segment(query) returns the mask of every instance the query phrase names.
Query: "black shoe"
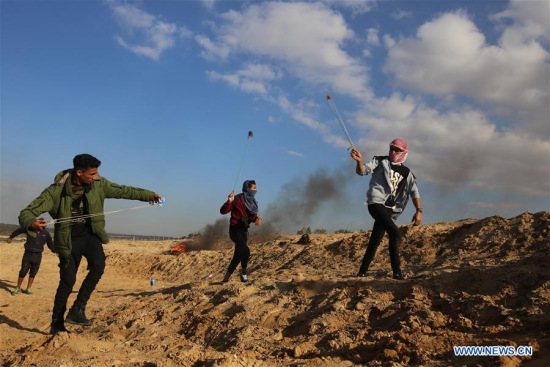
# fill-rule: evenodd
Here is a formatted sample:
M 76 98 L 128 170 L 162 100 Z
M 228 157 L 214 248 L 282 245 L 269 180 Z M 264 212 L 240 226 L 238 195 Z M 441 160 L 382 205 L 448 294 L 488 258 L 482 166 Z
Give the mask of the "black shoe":
M 247 282 L 248 280 L 247 274 L 242 274 L 241 272 L 240 276 L 241 282 Z
M 85 313 L 85 307 L 83 306 L 77 306 L 73 305 L 69 311 L 66 317 L 66 321 L 71 323 L 80 325 L 85 326 L 91 326 L 92 324 L 92 320 L 86 318 Z
M 393 279 L 399 280 L 403 280 L 405 279 L 402 273 L 400 272 L 402 271 L 397 271 L 399 272 L 394 272 L 393 277 Z
M 65 328 L 64 321 L 62 320 L 52 320 L 50 332 L 51 335 L 56 335 L 60 332 L 67 332 L 69 331 Z
M 222 281 L 224 283 L 225 283 L 229 282 L 231 275 L 231 273 L 227 272 L 226 273 Z
M 366 278 L 367 276 L 366 272 L 359 272 L 357 275 L 357 277 L 362 278 Z

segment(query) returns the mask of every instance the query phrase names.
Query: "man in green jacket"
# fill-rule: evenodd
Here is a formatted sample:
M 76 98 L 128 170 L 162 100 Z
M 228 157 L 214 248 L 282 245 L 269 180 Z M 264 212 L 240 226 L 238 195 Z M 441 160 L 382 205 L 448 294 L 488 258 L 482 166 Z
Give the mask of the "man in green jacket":
M 54 242 L 59 255 L 60 279 L 54 302 L 51 329 L 50 333 L 54 335 L 61 331 L 67 331 L 64 324 L 64 316 L 66 311 L 68 298 L 76 281 L 76 275 L 83 255 L 88 261 L 88 273 L 82 284 L 76 299 L 66 318 L 68 322 L 88 326 L 93 323 L 85 315 L 86 304 L 102 275 L 105 267 L 105 256 L 102 244 L 108 243 L 109 239 L 105 230 L 104 207 L 104 199 L 111 198 L 157 202 L 162 200 L 162 196 L 151 191 L 128 186 L 119 185 L 99 176 L 98 169 L 101 163 L 98 159 L 88 154 L 81 154 L 74 157 L 72 169 L 65 170 L 57 174 L 53 184 L 47 188 L 20 213 L 19 224 L 29 236 L 36 236 L 37 231 L 44 229 L 47 225 L 46 220 L 35 219 L 46 211 L 55 219 L 61 219 L 60 223 L 55 223 Z

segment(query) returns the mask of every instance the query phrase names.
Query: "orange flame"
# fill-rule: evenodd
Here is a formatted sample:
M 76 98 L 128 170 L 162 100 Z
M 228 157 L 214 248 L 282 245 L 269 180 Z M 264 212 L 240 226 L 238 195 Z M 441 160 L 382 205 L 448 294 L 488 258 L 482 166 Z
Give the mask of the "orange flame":
M 169 249 L 171 250 L 166 251 L 165 254 L 169 254 L 176 255 L 182 253 L 186 251 L 186 245 L 183 243 L 171 248 Z

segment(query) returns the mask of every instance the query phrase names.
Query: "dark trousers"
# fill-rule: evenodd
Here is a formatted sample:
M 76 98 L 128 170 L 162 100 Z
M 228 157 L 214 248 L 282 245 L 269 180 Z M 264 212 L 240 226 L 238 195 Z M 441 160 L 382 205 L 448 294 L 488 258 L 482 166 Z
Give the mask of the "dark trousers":
M 235 248 L 233 257 L 228 268 L 228 273 L 233 273 L 237 267 L 240 262 L 243 271 L 247 271 L 246 270 L 250 255 L 250 250 L 247 244 L 248 236 L 248 231 L 236 228 L 230 227 L 230 238 L 235 244 Z
M 65 314 L 67 301 L 70 294 L 76 281 L 76 276 L 83 255 L 88 263 L 88 273 L 81 286 L 74 305 L 85 306 L 100 279 L 103 274 L 105 267 L 105 256 L 101 240 L 96 236 L 92 234 L 86 234 L 78 237 L 72 237 L 72 250 L 68 264 L 60 261 L 60 280 L 54 301 L 53 313 L 52 318 L 55 320 L 63 319 Z
M 394 273 L 400 271 L 400 263 L 398 246 L 401 239 L 401 236 L 395 222 L 391 219 L 392 210 L 381 204 L 369 204 L 368 207 L 369 212 L 375 220 L 369 243 L 368 244 L 359 272 L 364 273 L 366 272 L 376 253 L 378 247 L 385 233 L 387 232 L 389 236 L 389 250 L 392 269 Z
M 34 278 L 38 272 L 41 262 L 42 256 L 42 252 L 33 252 L 25 250 L 22 260 L 21 267 L 19 274 L 19 278 L 24 278 L 30 270 L 29 277 Z

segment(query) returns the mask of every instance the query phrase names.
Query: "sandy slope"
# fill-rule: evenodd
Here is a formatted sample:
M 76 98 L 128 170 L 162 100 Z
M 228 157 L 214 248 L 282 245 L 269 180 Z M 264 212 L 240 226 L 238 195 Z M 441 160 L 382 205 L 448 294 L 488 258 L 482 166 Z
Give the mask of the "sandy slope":
M 392 281 L 386 241 L 380 247 L 368 279 L 353 278 L 371 233 L 313 235 L 311 245 L 297 245 L 298 236 L 282 236 L 252 246 L 251 281 L 247 284 L 240 283 L 236 276 L 227 285 L 219 282 L 231 256 L 231 248 L 209 251 L 191 251 L 179 256 L 161 255 L 174 242 L 139 242 L 117 241 L 106 246 L 108 256 L 106 272 L 88 306 L 88 315 L 95 318 L 91 328 L 69 325 L 71 332 L 54 337 L 47 335 L 58 275 L 55 255 L 46 253 L 34 287 L 35 295 L 9 295 L 16 279 L 22 252 L 22 242 L 1 243 L 0 277 L 1 359 L 4 366 L 155 366 L 289 366 L 416 365 L 548 366 L 550 360 L 550 213 L 542 212 L 509 219 L 494 217 L 416 227 L 401 227 L 405 238 L 401 248 L 403 267 L 408 279 L 404 281 Z M 525 345 L 534 347 L 534 357 L 454 357 L 452 346 L 456 345 Z M 148 286 L 151 275 L 157 279 L 156 289 Z M 85 264 L 83 260 L 78 286 L 84 277 Z M 215 274 L 213 283 L 204 279 L 211 272 Z

